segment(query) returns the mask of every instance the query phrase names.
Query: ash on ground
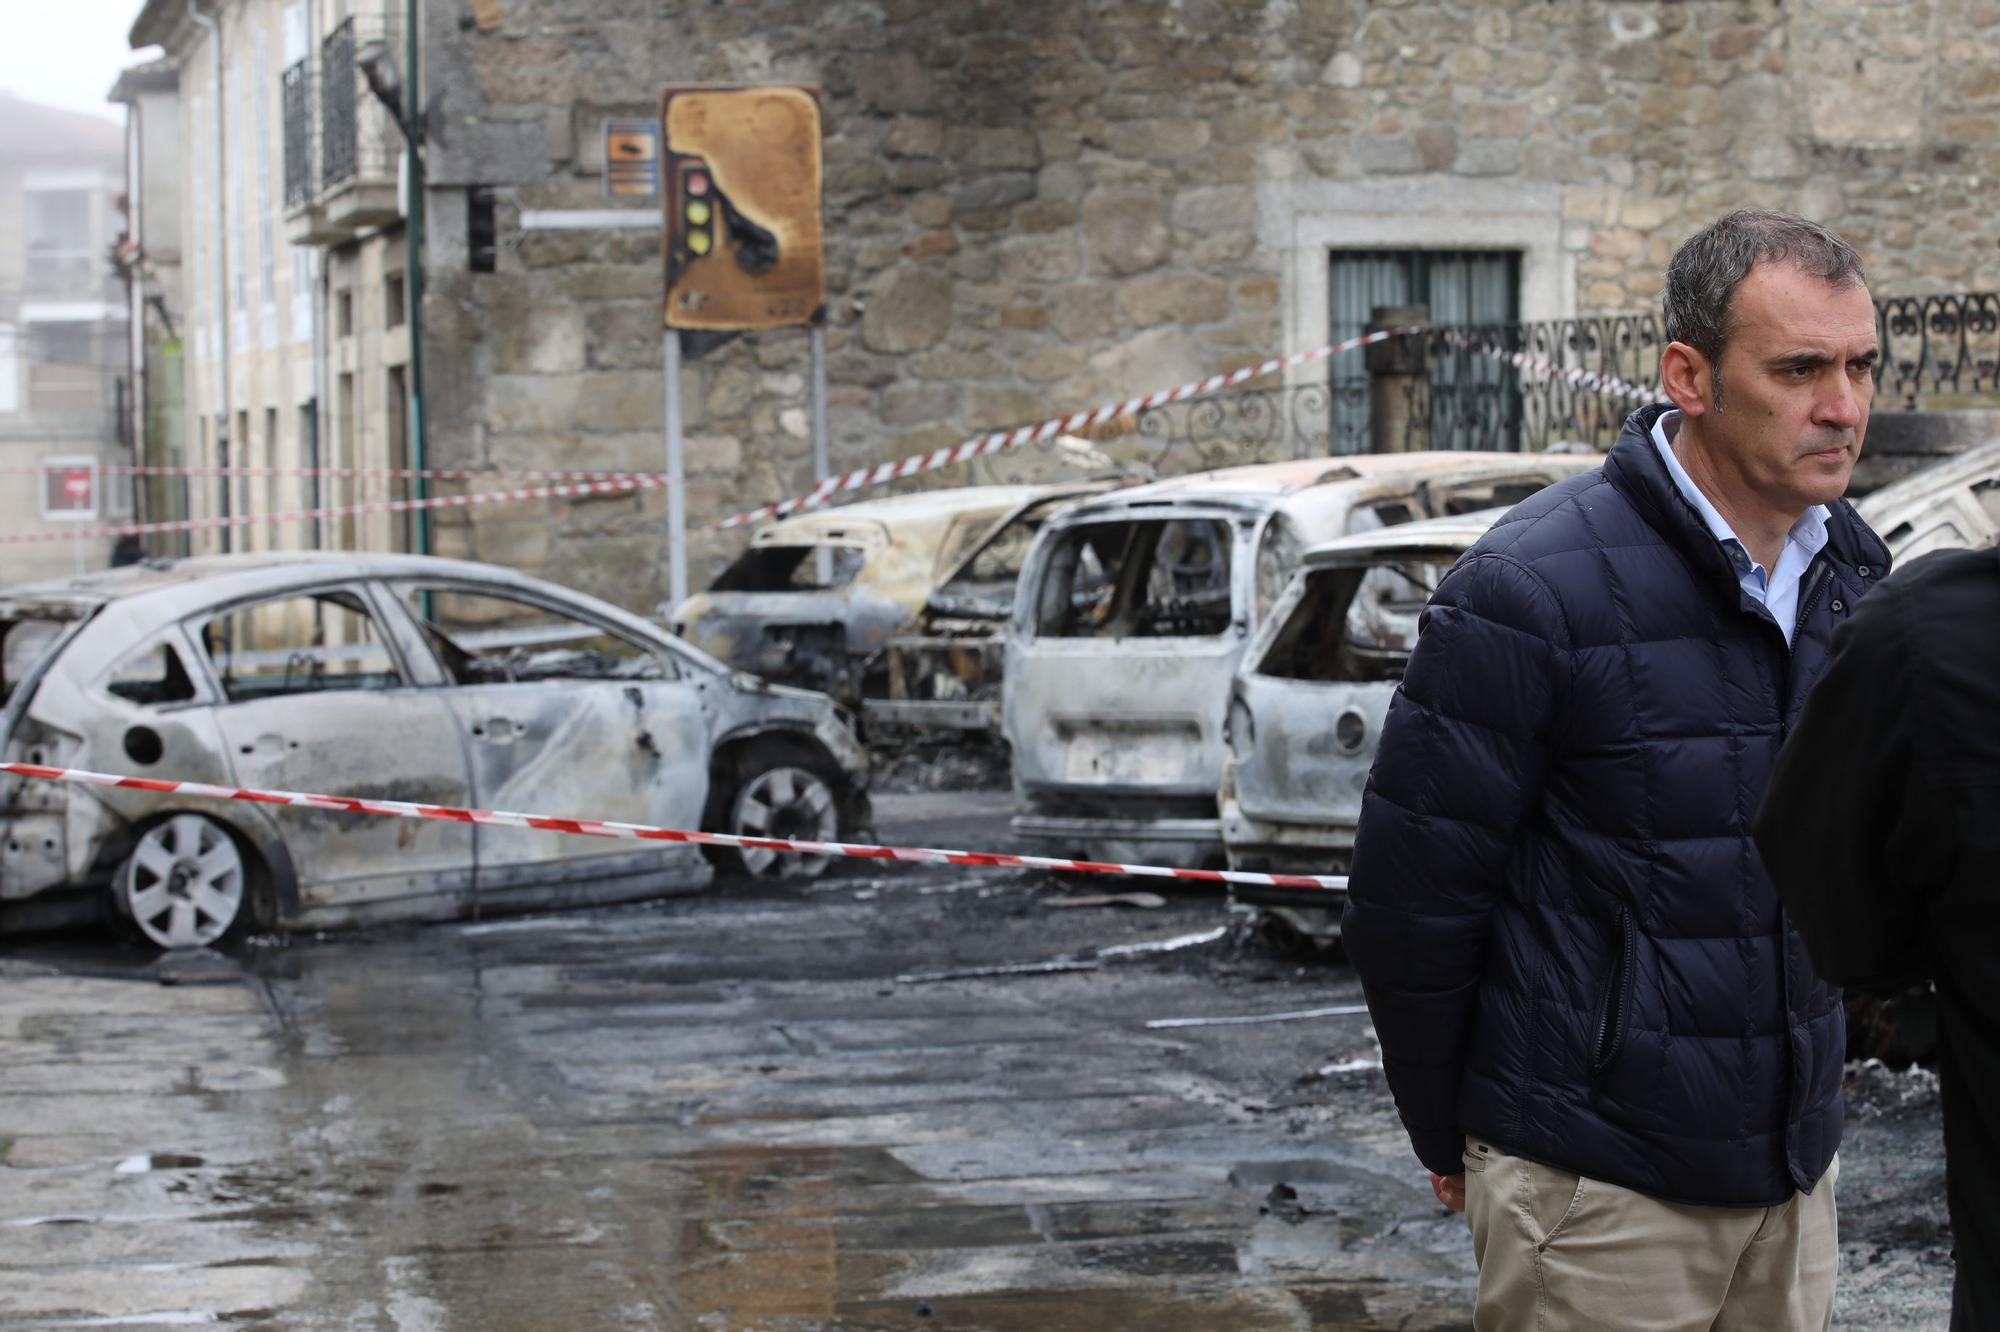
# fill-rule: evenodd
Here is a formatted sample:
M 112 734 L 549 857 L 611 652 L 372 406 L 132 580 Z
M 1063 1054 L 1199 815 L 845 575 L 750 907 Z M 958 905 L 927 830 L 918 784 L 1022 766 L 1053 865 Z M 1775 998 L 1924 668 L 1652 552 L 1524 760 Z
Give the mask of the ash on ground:
M 1005 790 L 1011 783 L 1010 754 L 1005 742 L 959 741 L 914 743 L 879 752 L 870 787 L 878 794 L 924 793 L 951 790 Z

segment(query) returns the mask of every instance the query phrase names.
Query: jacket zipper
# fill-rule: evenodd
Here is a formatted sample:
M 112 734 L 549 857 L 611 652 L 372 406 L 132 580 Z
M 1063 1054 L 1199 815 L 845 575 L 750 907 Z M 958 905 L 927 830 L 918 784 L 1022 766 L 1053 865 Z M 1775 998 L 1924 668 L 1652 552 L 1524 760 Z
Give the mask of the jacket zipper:
M 1635 947 L 1634 928 L 1629 908 L 1620 908 L 1616 920 L 1620 936 L 1620 949 L 1615 970 L 1607 985 L 1598 1023 L 1591 1067 L 1592 1076 L 1603 1074 L 1622 1047 L 1630 1003 Z
M 1813 568 L 1813 577 L 1801 602 L 1793 630 L 1793 639 L 1816 607 L 1818 597 L 1830 576 L 1829 565 L 1823 560 L 1817 560 Z

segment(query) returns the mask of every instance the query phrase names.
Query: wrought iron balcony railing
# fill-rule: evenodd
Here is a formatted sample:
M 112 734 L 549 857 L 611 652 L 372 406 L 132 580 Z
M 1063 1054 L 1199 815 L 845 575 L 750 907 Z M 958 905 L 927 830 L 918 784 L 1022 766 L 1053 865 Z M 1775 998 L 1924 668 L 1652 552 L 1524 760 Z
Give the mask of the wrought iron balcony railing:
M 349 18 L 336 27 L 323 46 L 321 82 L 325 92 L 322 103 L 322 180 L 330 193 L 348 185 L 394 187 L 403 141 L 391 114 L 370 91 L 356 58 L 372 42 L 386 42 L 394 51 L 397 26 L 392 16 L 370 15 Z
M 318 127 L 314 114 L 314 71 L 310 57 L 299 60 L 281 74 L 281 99 L 283 123 L 284 169 L 284 202 L 288 209 L 302 208 L 311 204 L 315 191 L 314 173 Z

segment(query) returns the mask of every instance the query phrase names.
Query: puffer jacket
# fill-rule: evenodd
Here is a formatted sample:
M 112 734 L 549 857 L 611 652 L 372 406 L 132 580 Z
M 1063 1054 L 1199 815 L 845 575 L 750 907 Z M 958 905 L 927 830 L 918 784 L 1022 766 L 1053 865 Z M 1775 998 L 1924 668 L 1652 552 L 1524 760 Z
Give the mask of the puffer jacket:
M 1649 436 L 1663 404 L 1632 415 L 1601 468 L 1551 487 L 1512 510 L 1454 567 L 1431 600 L 1366 788 L 1344 917 L 1344 944 L 1363 981 L 1392 1090 L 1419 1159 L 1437 1173 L 1458 1173 L 1464 1131 L 1514 1154 L 1668 1200 L 1706 1205 L 1773 1206 L 1818 1182 L 1841 1138 L 1844 1019 L 1839 992 L 1815 979 L 1802 940 L 1786 921 L 1752 839 L 1752 824 L 1782 740 L 1828 657 L 1828 640 L 1851 606 L 1888 571 L 1888 551 L 1844 502 L 1833 504 L 1827 544 L 1803 577 L 1792 645 L 1762 605 L 1742 591 L 1728 555 L 1676 487 Z

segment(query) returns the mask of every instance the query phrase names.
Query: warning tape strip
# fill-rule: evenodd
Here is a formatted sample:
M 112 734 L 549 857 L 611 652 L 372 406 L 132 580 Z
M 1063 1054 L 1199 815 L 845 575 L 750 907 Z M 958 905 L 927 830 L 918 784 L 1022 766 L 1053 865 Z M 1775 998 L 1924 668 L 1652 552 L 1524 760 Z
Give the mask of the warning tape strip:
M 1001 432 L 973 437 L 953 446 L 863 468 L 820 482 L 805 494 L 730 516 L 713 525 L 718 529 L 733 528 L 824 504 L 831 496 L 1002 452 L 1171 403 L 1201 396 L 1253 379 L 1401 336 L 1427 331 L 1422 325 L 1380 331 L 1266 361 L 1171 388 Z
M 1566 367 L 1526 352 L 1510 350 L 1474 340 L 1449 330 L 1440 330 L 1444 340 L 1483 356 L 1508 362 L 1519 368 L 1546 378 L 1558 379 L 1571 384 L 1601 392 L 1649 402 L 1667 400 L 1662 389 L 1578 368 Z
M 1159 867 L 1012 854 L 754 837 L 618 822 L 568 818 L 386 800 L 246 788 L 194 782 L 124 776 L 5 761 L 0 771 L 31 779 L 182 795 L 198 798 L 328 810 L 360 814 L 531 829 L 586 836 L 764 850 L 907 863 L 940 863 L 993 868 L 1037 869 L 1116 876 L 1166 878 L 1189 881 L 1346 891 L 1347 877 Z
M 349 515 L 403 512 L 444 508 L 461 508 L 534 499 L 623 493 L 666 486 L 665 478 L 648 474 L 633 474 L 609 480 L 508 490 L 486 491 L 416 500 L 384 500 L 337 506 L 264 513 L 250 513 L 78 529 L 51 529 L 0 534 L 0 545 L 45 543 L 180 531 L 204 530 Z
M 422 468 L 187 466 L 108 464 L 95 468 L 103 476 L 269 479 L 371 479 L 375 478 L 449 480 L 510 479 L 561 482 L 615 480 L 646 476 L 666 484 L 666 474 L 617 469 L 573 470 L 494 468 L 472 469 L 426 469 Z M 38 464 L 0 465 L 0 475 L 39 475 L 48 469 Z
M 723 518 L 711 530 L 730 529 L 825 504 L 833 496 L 1006 451 L 1178 401 L 1204 396 L 1267 375 L 1403 336 L 1436 333 L 1454 345 L 1538 375 L 1598 391 L 1644 401 L 1663 400 L 1661 389 L 1578 368 L 1565 367 L 1526 352 L 1509 350 L 1429 326 L 1408 326 L 1362 335 L 1144 395 L 1001 432 L 977 436 L 953 446 L 866 467 L 822 481 L 805 494 Z M 269 478 L 387 478 L 453 480 L 510 477 L 557 480 L 564 484 L 419 499 L 385 500 L 307 509 L 0 535 L 0 546 L 246 526 L 329 517 L 459 507 L 669 486 L 667 474 L 650 472 L 483 469 L 188 467 L 113 465 L 98 469 L 105 475 Z M 0 475 L 35 474 L 39 466 L 0 467 Z

